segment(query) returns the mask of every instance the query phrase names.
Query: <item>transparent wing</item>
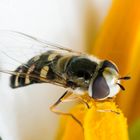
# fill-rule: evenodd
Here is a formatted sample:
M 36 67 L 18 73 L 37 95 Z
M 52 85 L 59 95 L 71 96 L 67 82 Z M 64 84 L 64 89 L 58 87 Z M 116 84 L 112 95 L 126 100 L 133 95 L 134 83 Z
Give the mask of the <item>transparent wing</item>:
M 29 35 L 24 34 L 24 33 L 13 31 L 4 30 L 0 30 L 0 69 L 5 70 L 14 70 L 20 65 L 26 65 L 26 62 L 33 57 L 41 54 L 49 50 L 54 50 L 59 51 L 65 53 L 78 53 L 80 52 L 76 52 L 70 49 L 65 48 L 59 45 L 53 44 L 36 38 Z
M 42 54 L 43 53 L 50 50 L 54 50 L 58 52 L 60 51 L 62 53 L 75 53 L 77 54 L 79 52 L 75 52 L 69 49 L 61 47 L 61 46 L 49 43 L 45 41 L 43 41 L 34 37 L 27 35 L 23 33 L 12 31 L 0 30 L 0 72 L 3 73 L 7 73 L 11 75 L 15 75 L 18 77 L 19 75 L 24 78 L 28 76 L 29 76 L 34 79 L 34 81 L 40 82 L 40 81 L 48 83 L 52 83 L 51 82 L 44 78 L 39 76 L 40 73 L 38 71 L 34 71 L 34 75 L 15 71 L 18 67 L 22 65 L 28 69 L 30 67 L 27 65 L 27 61 L 28 61 L 32 58 Z M 54 81 L 53 80 L 52 84 L 64 86 L 65 81 L 56 82 Z
M 22 72 L 18 72 L 7 70 L 1 70 L 0 68 L 0 72 L 3 73 L 16 76 L 18 77 L 18 76 L 22 78 L 26 78 L 24 77 L 28 76 L 38 83 L 42 82 L 45 83 L 50 83 L 54 85 L 60 86 L 66 88 L 68 87 L 64 84 L 66 84 L 65 81 L 56 81 L 58 82 L 54 81 L 51 81 L 46 79 L 46 78 L 39 76 L 35 74 L 29 74 Z

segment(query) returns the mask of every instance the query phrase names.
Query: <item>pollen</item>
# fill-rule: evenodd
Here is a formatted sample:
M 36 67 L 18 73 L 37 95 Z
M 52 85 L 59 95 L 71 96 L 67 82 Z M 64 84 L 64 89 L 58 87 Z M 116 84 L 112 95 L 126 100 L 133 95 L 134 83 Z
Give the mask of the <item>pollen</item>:
M 118 109 L 118 108 L 114 102 L 107 101 L 105 102 L 97 102 L 95 106 L 94 102 L 90 109 L 85 109 L 85 108 L 82 104 L 80 105 L 75 106 L 70 112 L 74 115 L 81 121 L 83 125 L 83 129 L 72 119 L 70 117 L 66 119 L 66 116 L 61 118 L 63 119 L 61 121 L 62 123 L 61 128 L 63 127 L 63 131 L 62 129 L 60 129 L 59 134 L 57 138 L 57 140 L 61 139 L 62 140 L 70 140 L 68 139 L 77 140 L 109 140 L 128 140 L 127 123 L 127 121 L 120 109 Z M 83 108 L 83 112 L 82 110 Z
M 113 140 L 118 140 L 116 139 L 123 140 L 128 140 L 127 126 L 127 122 L 125 117 L 123 115 L 120 109 L 118 109 L 114 102 L 106 102 L 102 103 L 97 103 L 97 107 L 95 109 L 95 106 L 92 106 L 92 108 L 88 110 L 84 118 L 84 125 L 83 123 L 84 128 L 85 140 L 94 140 L 92 139 L 101 140 L 108 140 L 106 139 Z

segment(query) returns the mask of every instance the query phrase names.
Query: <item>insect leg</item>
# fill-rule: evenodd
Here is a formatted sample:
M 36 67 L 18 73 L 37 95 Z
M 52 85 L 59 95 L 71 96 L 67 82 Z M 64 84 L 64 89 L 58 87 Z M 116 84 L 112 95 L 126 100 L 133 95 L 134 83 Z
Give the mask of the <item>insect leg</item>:
M 120 114 L 120 113 L 114 110 L 108 109 L 97 109 L 98 112 L 111 112 L 116 114 Z M 101 102 L 105 102 L 108 101 L 109 102 L 113 102 L 115 99 L 115 97 L 110 97 L 104 101 Z M 96 105 L 96 107 L 97 107 L 97 106 Z
M 83 126 L 81 122 L 72 114 L 71 113 L 63 112 L 60 111 L 55 109 L 56 107 L 68 97 L 72 94 L 73 93 L 71 93 L 67 91 L 53 104 L 50 108 L 50 110 L 55 113 L 59 115 L 65 115 L 69 116 L 73 119 L 83 128 Z
M 102 112 L 111 112 L 119 115 L 120 113 L 116 111 L 108 109 L 105 109 L 101 110 L 103 109 L 98 109 L 95 111 Z
M 82 98 L 82 97 L 77 95 L 77 97 L 81 102 L 82 103 L 84 104 L 87 109 L 90 109 L 90 106 L 87 101 Z

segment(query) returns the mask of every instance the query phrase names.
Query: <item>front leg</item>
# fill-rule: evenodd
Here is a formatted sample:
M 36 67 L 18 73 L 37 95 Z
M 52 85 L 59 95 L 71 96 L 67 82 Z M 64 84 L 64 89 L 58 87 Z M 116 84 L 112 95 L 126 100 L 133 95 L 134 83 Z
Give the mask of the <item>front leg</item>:
M 59 115 L 65 115 L 69 116 L 73 119 L 83 128 L 83 125 L 82 124 L 73 114 L 65 112 L 61 112 L 61 111 L 55 109 L 58 105 L 68 98 L 68 97 L 74 93 L 67 91 L 53 104 L 50 108 L 51 111 Z

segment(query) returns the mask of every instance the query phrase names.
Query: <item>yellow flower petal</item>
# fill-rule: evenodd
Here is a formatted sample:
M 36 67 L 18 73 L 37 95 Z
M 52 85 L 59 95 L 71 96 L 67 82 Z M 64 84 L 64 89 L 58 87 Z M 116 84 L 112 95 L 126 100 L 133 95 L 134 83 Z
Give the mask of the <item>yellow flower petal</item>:
M 88 110 L 86 115 L 85 118 L 84 122 L 85 134 L 85 140 L 128 140 L 127 126 L 126 119 L 123 115 L 121 111 L 116 107 L 115 103 L 111 102 L 106 102 L 102 103 L 97 103 L 99 109 L 107 110 L 105 109 L 116 111 L 120 113 L 121 114 L 117 114 L 113 112 L 97 112 L 96 108 L 94 106 L 89 110 Z
M 62 117 L 63 124 L 65 125 L 61 131 L 61 136 L 59 133 L 59 137 L 58 135 L 57 140 L 94 140 L 92 139 L 99 140 L 108 140 L 106 139 L 115 140 L 128 140 L 127 127 L 126 119 L 123 115 L 121 111 L 116 107 L 115 103 L 111 102 L 105 102 L 103 103 L 96 103 L 99 110 L 100 109 L 104 110 L 106 109 L 115 111 L 120 113 L 121 114 L 117 114 L 113 112 L 98 112 L 94 105 L 90 108 L 92 109 L 85 109 L 85 106 L 81 105 L 78 105 L 74 107 L 71 111 L 72 114 L 74 115 L 83 123 L 84 131 L 82 129 L 79 124 L 78 124 L 72 119 L 67 117 Z M 59 127 L 62 128 L 62 127 L 63 126 Z
M 57 139 L 55 140 L 84 140 L 83 130 L 82 129 L 79 124 L 75 122 L 76 121 L 71 118 L 72 117 L 66 116 L 62 116 L 61 119 L 61 121 L 59 129 L 59 133 L 57 135 Z M 79 121 L 83 122 L 84 115 L 86 111 L 85 106 L 81 105 L 77 105 L 79 106 L 75 106 L 70 112 L 77 118 L 78 118 Z
M 121 74 L 126 74 L 126 72 L 127 72 L 132 52 L 132 51 L 137 44 L 136 43 L 137 41 L 138 31 L 140 24 L 140 1 L 138 0 L 115 0 L 113 3 L 112 7 L 103 25 L 102 29 L 97 38 L 94 47 L 92 45 L 93 50 L 93 54 L 95 54 L 95 55 L 105 59 L 110 59 L 114 61 L 119 67 Z

